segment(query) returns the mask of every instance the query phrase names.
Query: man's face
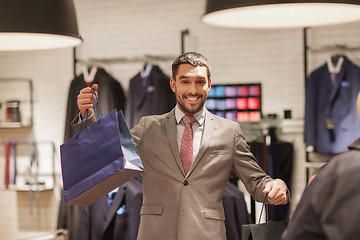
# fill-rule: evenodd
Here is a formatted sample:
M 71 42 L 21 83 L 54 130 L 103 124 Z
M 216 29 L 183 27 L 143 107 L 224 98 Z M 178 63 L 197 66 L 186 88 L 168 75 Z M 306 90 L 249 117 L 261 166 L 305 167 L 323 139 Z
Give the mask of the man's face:
M 208 91 L 210 90 L 211 86 L 211 79 L 207 79 L 207 68 L 204 66 L 199 66 L 195 67 L 189 64 L 180 64 L 176 78 L 176 79 L 170 78 L 170 85 L 173 92 L 175 93 L 178 107 L 187 115 L 192 115 L 202 110 L 208 95 Z

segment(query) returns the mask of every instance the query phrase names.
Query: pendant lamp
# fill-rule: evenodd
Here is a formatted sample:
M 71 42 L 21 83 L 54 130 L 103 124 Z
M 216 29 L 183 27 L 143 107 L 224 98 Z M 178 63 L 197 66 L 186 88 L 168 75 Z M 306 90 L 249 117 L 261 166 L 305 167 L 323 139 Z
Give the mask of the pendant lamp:
M 243 28 L 273 28 L 310 27 L 344 23 L 356 21 L 360 20 L 360 0 L 338 1 L 286 1 L 282 0 L 278 1 L 266 0 L 207 0 L 205 13 L 202 18 L 203 22 L 210 25 L 222 27 Z
M 83 39 L 79 36 L 75 9 L 72 0 L 0 0 L 0 51 L 12 51 L 35 50 L 63 48 L 77 46 L 81 44 Z

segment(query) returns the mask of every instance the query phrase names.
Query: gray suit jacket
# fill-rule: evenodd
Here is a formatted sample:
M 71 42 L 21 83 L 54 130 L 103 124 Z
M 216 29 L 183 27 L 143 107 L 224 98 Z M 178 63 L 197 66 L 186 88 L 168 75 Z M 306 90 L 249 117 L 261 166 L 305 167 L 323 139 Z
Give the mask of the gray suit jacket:
M 238 123 L 218 117 L 206 111 L 204 131 L 200 148 L 197 156 L 187 175 L 185 175 L 182 165 L 178 148 L 176 133 L 176 123 L 174 110 L 166 114 L 143 117 L 138 124 L 131 131 L 133 137 L 144 166 L 143 181 L 143 203 L 138 238 L 142 240 L 171 240 L 226 239 L 225 221 L 222 199 L 226 183 L 231 172 L 233 170 L 244 184 L 251 195 L 258 201 L 262 201 L 264 197 L 263 191 L 265 184 L 272 179 L 264 173 L 249 150 Z

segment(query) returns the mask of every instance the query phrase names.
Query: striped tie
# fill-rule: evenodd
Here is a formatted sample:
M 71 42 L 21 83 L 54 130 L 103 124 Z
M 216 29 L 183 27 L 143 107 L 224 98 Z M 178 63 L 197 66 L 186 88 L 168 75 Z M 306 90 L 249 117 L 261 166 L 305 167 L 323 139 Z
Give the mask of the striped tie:
M 185 125 L 185 129 L 182 137 L 181 144 L 180 154 L 185 174 L 187 174 L 192 164 L 193 160 L 193 135 L 191 123 L 192 123 L 197 120 L 192 116 L 189 116 L 185 115 L 182 119 Z

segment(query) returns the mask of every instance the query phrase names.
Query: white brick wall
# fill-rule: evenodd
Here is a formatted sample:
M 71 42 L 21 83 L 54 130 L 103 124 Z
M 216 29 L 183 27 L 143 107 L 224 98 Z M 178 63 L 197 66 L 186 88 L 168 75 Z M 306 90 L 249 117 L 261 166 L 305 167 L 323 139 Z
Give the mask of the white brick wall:
M 75 0 L 80 32 L 85 42 L 77 50 L 78 57 L 82 59 L 94 58 L 137 57 L 145 54 L 177 56 L 180 52 L 180 32 L 188 28 L 191 34 L 185 38 L 185 51 L 200 51 L 208 58 L 212 67 L 212 83 L 236 83 L 259 82 L 263 83 L 263 114 L 276 113 L 282 116 L 283 109 L 292 109 L 293 118 L 302 119 L 304 114 L 304 89 L 302 29 L 271 30 L 225 29 L 204 25 L 201 20 L 206 1 L 180 0 L 102 0 Z M 0 129 L 0 140 L 8 139 L 15 136 L 20 139 L 52 140 L 59 146 L 63 140 L 66 104 L 69 85 L 72 79 L 72 49 L 5 53 L 0 53 L 0 78 L 15 77 L 28 77 L 34 80 L 34 127 L 24 132 Z M 27 211 L 26 201 L 18 201 L 16 193 L 0 190 L 0 213 L 8 212 L 12 217 L 12 222 L 4 220 L 5 214 L 0 215 L 0 236 L 4 239 L 13 239 L 22 231 L 40 231 L 54 230 L 56 223 L 57 205 L 56 198 L 50 197 L 51 204 L 46 205 L 46 211 L 51 212 L 51 219 L 43 226 L 39 228 L 40 221 L 34 221 L 25 229 L 21 229 L 23 219 L 20 211 Z M 316 45 L 341 43 L 356 44 L 360 35 L 360 22 L 336 26 L 309 29 L 309 44 Z M 121 82 L 124 88 L 128 88 L 129 79 L 141 69 L 143 62 L 103 65 L 105 69 Z M 297 158 L 294 183 L 296 185 L 295 200 L 299 198 L 304 184 L 304 178 L 301 160 Z M 324 63 L 331 52 L 309 54 L 309 72 Z M 355 62 L 360 63 L 360 52 L 345 52 Z M 158 63 L 163 70 L 170 75 L 171 61 Z M 3 177 L 3 170 L 0 174 L 1 185 Z M 81 64 L 77 64 L 77 69 L 81 71 Z M 0 155 L 0 165 L 3 165 L 3 159 Z M 58 171 L 60 165 L 57 159 Z

